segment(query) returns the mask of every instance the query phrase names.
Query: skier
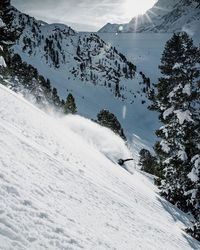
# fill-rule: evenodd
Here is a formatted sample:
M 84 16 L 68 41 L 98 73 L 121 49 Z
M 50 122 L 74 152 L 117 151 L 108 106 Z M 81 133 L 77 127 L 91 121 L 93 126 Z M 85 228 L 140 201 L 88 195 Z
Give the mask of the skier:
M 134 160 L 132 159 L 134 158 L 130 158 L 128 159 L 120 159 L 118 160 L 118 164 L 121 166 L 123 166 L 125 162 L 130 161 Z

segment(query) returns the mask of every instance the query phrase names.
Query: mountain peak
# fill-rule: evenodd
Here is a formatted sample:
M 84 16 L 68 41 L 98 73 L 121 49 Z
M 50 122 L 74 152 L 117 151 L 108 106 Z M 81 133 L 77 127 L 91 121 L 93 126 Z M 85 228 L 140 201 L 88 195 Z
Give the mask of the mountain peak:
M 152 8 L 148 10 L 145 14 L 134 18 L 128 23 L 124 24 L 106 25 L 98 31 L 102 33 L 113 32 L 113 33 L 118 32 L 120 25 L 124 26 L 122 32 L 161 32 L 159 33 L 168 32 L 174 32 L 184 30 L 190 30 L 195 34 L 198 30 L 200 19 L 200 13 L 199 9 L 200 5 L 199 0 L 170 0 L 166 1 L 162 0 L 158 0 Z

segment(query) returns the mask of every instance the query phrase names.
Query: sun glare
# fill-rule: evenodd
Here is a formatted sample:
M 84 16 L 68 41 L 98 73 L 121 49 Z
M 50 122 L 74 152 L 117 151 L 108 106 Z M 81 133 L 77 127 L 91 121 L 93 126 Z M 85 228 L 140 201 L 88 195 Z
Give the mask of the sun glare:
M 124 3 L 124 13 L 128 18 L 132 18 L 139 15 L 143 14 L 155 4 L 156 0 L 125 0 Z

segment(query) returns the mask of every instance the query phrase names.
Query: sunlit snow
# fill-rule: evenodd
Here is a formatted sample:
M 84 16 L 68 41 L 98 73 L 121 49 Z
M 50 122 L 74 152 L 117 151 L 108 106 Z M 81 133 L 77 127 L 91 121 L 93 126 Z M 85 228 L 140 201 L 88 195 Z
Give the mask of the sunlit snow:
M 126 157 L 131 154 L 121 139 L 108 130 L 78 116 L 60 117 L 50 116 L 35 107 L 21 97 L 0 85 L 0 191 L 0 249 L 6 250 L 11 249 L 19 250 L 24 249 L 34 250 L 39 249 L 97 249 L 101 250 L 108 249 L 125 250 L 142 249 L 154 250 L 175 249 L 186 250 L 200 248 L 200 244 L 182 230 L 190 224 L 190 218 L 159 196 L 155 187 L 151 182 L 152 178 L 147 177 L 135 169 L 136 160 L 129 166 L 133 171 L 133 175 L 116 164 L 115 160 L 119 157 Z

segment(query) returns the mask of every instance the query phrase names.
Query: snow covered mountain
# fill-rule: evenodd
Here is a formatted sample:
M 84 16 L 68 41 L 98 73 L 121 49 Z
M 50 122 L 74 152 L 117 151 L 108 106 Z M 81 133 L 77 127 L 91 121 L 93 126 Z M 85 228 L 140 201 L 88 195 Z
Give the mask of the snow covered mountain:
M 200 24 L 200 4 L 199 0 L 159 0 L 156 4 L 143 15 L 133 18 L 129 23 L 125 24 L 113 24 L 107 23 L 103 28 L 98 31 L 102 33 L 107 32 L 112 32 L 116 33 L 121 32 L 172 32 L 179 31 L 183 30 L 193 34 L 194 33 L 198 32 Z
M 183 250 L 200 249 L 198 242 L 185 233 L 183 229 L 190 225 L 190 218 L 158 195 L 155 187 L 151 182 L 150 178 L 146 177 L 137 170 L 137 154 L 133 152 L 134 162 L 127 166 L 132 170 L 133 176 L 114 162 L 120 157 L 129 157 L 131 154 L 122 140 L 109 130 L 79 116 L 68 116 L 62 117 L 50 116 L 38 109 L 19 95 L 14 93 L 0 84 L 0 165 L 1 169 L 0 178 L 0 249 L 4 250 L 13 249 L 17 250 L 26 249 L 50 249 L 96 249 L 103 250 L 107 249 L 126 250 L 139 249 L 150 250 L 161 249 Z
M 117 116 L 129 139 L 132 139 L 133 134 L 136 134 L 150 142 L 154 141 L 154 137 L 152 132 L 155 128 L 155 115 L 147 111 L 148 102 L 147 97 L 149 87 L 146 83 L 147 78 L 138 73 L 134 64 L 127 60 L 125 56 L 119 52 L 109 43 L 104 42 L 98 35 L 85 33 L 79 34 L 66 25 L 58 24 L 47 24 L 20 12 L 10 5 L 10 0 L 4 0 L 3 6 L 0 6 L 1 34 L 1 44 L 10 52 L 12 57 L 19 55 L 23 61 L 31 65 L 46 79 L 50 79 L 51 83 L 57 90 L 60 97 L 65 99 L 68 93 L 72 93 L 75 98 L 79 113 L 87 117 L 95 119 L 98 112 L 103 108 L 108 109 Z M 150 130 L 145 130 L 148 125 Z

